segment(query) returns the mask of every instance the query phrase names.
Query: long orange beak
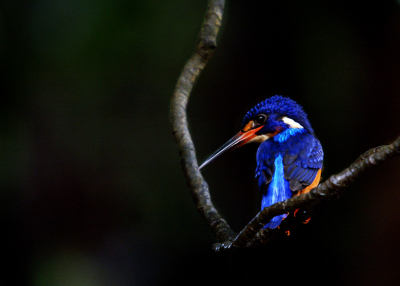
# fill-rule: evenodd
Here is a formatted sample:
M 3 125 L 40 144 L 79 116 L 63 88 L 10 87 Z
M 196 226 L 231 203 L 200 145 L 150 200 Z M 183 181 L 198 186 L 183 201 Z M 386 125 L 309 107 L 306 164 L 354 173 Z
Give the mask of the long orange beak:
M 232 150 L 236 148 L 240 147 L 244 145 L 257 136 L 258 135 L 254 134 L 264 126 L 262 126 L 243 132 L 241 131 L 227 142 L 209 157 L 199 168 L 199 170 L 214 161 L 228 150 Z

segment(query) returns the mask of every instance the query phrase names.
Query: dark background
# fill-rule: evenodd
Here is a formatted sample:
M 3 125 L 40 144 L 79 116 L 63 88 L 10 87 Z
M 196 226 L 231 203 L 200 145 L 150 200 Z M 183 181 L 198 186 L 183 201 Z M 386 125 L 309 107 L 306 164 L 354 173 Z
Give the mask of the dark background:
M 135 1 L 131 0 L 97 1 L 30 1 L 2 0 L 0 4 L 0 77 L 2 100 L 0 107 L 0 200 L 1 258 L 6 265 L 1 267 L 0 285 L 206 285 L 251 284 L 397 285 L 400 278 L 400 187 L 399 158 L 392 159 L 362 176 L 338 201 L 327 206 L 305 226 L 295 229 L 289 237 L 274 242 L 255 253 L 228 258 L 212 254 L 211 247 L 215 240 L 198 213 L 186 186 L 168 118 L 169 101 L 181 69 L 193 51 L 206 8 L 206 1 Z M 367 149 L 392 142 L 400 134 L 400 3 L 395 1 L 233 1 L 228 1 L 216 52 L 197 82 L 188 106 L 189 121 L 199 160 L 203 161 L 222 144 L 239 131 L 241 121 L 248 108 L 276 93 L 289 96 L 303 105 L 325 150 L 325 178 L 344 169 Z M 206 168 L 203 173 L 209 184 L 214 204 L 235 231 L 239 231 L 259 210 L 260 197 L 254 177 L 256 144 L 241 148 Z

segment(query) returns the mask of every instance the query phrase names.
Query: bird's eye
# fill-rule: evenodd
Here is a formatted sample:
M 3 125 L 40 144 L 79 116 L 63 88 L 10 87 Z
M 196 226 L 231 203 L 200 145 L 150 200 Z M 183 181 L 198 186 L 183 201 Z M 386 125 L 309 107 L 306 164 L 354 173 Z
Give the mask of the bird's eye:
M 267 116 L 263 114 L 259 114 L 258 116 L 257 114 L 255 121 L 257 125 L 263 125 L 265 122 L 267 118 Z

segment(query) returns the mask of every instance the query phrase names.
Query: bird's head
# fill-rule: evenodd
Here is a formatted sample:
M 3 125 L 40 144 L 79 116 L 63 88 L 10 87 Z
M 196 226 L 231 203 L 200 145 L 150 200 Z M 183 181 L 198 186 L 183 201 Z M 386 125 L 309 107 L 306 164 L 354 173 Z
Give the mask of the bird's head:
M 212 162 L 218 157 L 227 151 L 240 147 L 248 143 L 253 142 L 261 143 L 290 128 L 298 129 L 302 129 L 311 134 L 314 134 L 313 130 L 307 118 L 307 115 L 299 104 L 289 98 L 276 95 L 261 102 L 247 112 L 244 118 L 240 132 L 226 143 L 207 159 L 199 168 L 200 169 Z

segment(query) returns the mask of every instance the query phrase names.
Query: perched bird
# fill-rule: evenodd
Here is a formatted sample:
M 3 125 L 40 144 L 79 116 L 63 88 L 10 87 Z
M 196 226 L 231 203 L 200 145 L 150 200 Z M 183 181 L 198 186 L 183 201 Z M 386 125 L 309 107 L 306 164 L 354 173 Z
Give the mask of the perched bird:
M 213 161 L 222 154 L 229 150 L 240 147 L 247 143 L 254 142 L 261 143 L 258 149 L 256 158 L 257 162 L 256 175 L 262 195 L 261 209 L 290 198 L 308 192 L 319 184 L 323 162 L 323 151 L 319 140 L 315 137 L 314 132 L 308 120 L 307 115 L 299 104 L 289 98 L 276 95 L 258 104 L 249 111 L 244 117 L 240 132 L 209 157 L 199 168 L 200 169 Z M 274 229 L 279 226 L 282 220 L 287 217 L 286 213 L 273 218 L 264 228 Z

